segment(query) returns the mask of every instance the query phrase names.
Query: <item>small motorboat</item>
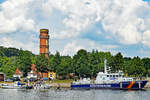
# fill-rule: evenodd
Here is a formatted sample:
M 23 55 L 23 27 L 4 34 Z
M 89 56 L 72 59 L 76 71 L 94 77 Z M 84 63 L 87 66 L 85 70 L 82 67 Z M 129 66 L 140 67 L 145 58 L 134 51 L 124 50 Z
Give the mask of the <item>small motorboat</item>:
M 3 84 L 2 83 L 1 88 L 6 89 L 18 89 L 22 88 L 23 85 L 26 85 L 24 84 L 19 83 L 21 82 L 15 82 L 12 84 Z
M 31 85 L 26 85 L 25 83 L 15 82 L 12 84 L 3 84 L 2 83 L 1 88 L 6 89 L 32 89 L 34 87 Z
M 34 85 L 34 89 L 50 89 L 52 86 L 48 84 L 40 83 L 38 83 Z

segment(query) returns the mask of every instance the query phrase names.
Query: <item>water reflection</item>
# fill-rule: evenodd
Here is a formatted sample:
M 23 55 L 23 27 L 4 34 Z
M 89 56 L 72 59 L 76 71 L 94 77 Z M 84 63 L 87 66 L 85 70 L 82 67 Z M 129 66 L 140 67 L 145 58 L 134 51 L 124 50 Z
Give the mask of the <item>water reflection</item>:
M 64 89 L 58 90 L 54 89 L 44 90 L 36 90 L 32 89 L 32 90 L 12 89 L 0 89 L 0 100 L 149 100 L 150 95 L 150 91 L 149 90 L 145 91 L 132 91 L 114 90 L 74 90 Z

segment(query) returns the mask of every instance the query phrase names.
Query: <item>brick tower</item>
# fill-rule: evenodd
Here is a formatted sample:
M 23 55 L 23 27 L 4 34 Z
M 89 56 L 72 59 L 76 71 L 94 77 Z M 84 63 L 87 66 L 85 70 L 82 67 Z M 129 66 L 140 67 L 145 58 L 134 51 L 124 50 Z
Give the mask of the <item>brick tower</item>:
M 40 54 L 45 54 L 45 58 L 46 56 L 49 60 L 49 30 L 47 29 L 40 29 Z

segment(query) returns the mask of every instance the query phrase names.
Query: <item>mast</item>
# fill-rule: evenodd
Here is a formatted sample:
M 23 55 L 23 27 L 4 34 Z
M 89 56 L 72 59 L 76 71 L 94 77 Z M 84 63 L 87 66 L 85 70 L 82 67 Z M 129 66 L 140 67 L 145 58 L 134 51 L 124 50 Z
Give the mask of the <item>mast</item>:
M 104 73 L 107 74 L 107 60 L 105 58 L 104 63 Z

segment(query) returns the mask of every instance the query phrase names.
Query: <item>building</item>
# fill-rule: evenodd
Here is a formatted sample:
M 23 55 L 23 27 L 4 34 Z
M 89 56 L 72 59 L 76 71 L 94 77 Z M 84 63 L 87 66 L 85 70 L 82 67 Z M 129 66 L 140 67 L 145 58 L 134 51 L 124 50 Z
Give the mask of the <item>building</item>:
M 18 67 L 13 75 L 14 78 L 19 78 L 19 79 L 23 76 L 21 71 L 20 71 Z
M 44 54 L 49 60 L 49 30 L 47 29 L 40 29 L 40 54 Z
M 5 74 L 2 72 L 0 72 L 0 81 L 4 81 L 5 79 Z
M 40 29 L 40 54 L 44 54 L 47 59 L 49 60 L 49 30 L 47 29 Z M 44 78 L 48 78 L 48 73 L 41 73 L 41 77 Z
M 36 66 L 37 65 L 33 64 L 31 66 L 31 70 L 32 71 L 28 72 L 28 76 L 27 77 L 28 79 L 33 78 L 37 79 L 36 78 L 38 77 L 37 68 L 36 70 Z
M 52 72 L 48 72 L 48 78 L 52 80 L 55 79 L 56 79 L 56 73 Z

